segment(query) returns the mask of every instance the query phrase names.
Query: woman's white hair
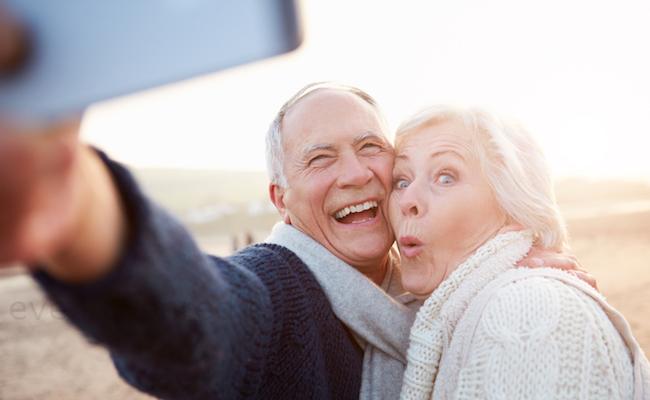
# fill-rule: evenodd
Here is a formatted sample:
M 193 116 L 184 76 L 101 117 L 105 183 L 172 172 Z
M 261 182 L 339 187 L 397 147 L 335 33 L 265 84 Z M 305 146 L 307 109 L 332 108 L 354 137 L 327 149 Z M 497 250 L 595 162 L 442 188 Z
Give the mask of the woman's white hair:
M 471 134 L 473 150 L 499 204 L 509 217 L 533 232 L 536 240 L 542 247 L 560 250 L 567 246 L 567 233 L 565 224 L 557 206 L 551 177 L 543 152 L 530 133 L 517 123 L 502 118 L 485 110 L 477 108 L 466 108 L 442 105 L 425 108 L 401 124 L 396 132 L 396 146 L 418 128 L 452 120 L 461 121 Z
M 281 128 L 283 120 L 288 111 L 302 99 L 307 96 L 317 91 L 327 89 L 344 91 L 355 95 L 362 99 L 373 107 L 385 129 L 386 123 L 376 101 L 368 94 L 360 89 L 352 86 L 331 82 L 317 82 L 307 85 L 301 89 L 282 106 L 268 129 L 266 137 L 266 154 L 267 172 L 271 182 L 282 187 L 287 187 L 287 182 L 283 167 L 284 157 Z

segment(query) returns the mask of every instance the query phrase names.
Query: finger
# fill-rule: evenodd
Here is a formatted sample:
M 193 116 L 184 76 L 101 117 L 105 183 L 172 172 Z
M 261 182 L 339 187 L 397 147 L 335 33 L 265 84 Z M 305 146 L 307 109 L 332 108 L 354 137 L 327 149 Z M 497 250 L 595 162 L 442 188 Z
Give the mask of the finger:
M 80 122 L 80 118 L 74 117 L 53 122 L 45 123 L 41 122 L 19 123 L 6 120 L 0 122 L 1 128 L 9 134 L 0 136 L 0 152 L 5 160 L 3 168 L 11 170 L 17 165 L 25 166 L 32 165 L 35 173 L 44 174 L 55 172 L 70 165 L 73 160 L 79 142 L 78 137 Z
M 517 265 L 520 266 L 525 266 L 533 268 L 546 267 L 554 268 L 569 271 L 578 269 L 578 265 L 572 260 L 567 258 L 554 256 L 556 257 L 546 257 L 542 258 L 538 257 L 529 257 L 520 261 Z
M 548 267 L 555 268 L 565 270 L 577 270 L 578 266 L 575 261 L 568 258 L 560 257 L 551 257 L 544 260 L 545 265 L 550 266 Z
M 66 117 L 55 120 L 41 121 L 25 121 L 13 122 L 12 126 L 14 130 L 20 133 L 28 135 L 46 135 L 51 138 L 59 136 L 73 136 L 78 134 L 81 122 L 80 116 L 76 115 Z
M 23 24 L 0 3 L 0 75 L 7 75 L 16 72 L 23 66 L 29 55 L 30 46 L 29 35 Z
M 581 270 L 583 270 L 582 266 L 577 256 L 572 253 L 570 253 L 565 251 L 559 254 L 561 255 L 561 256 L 569 259 L 573 261 L 576 266 L 576 269 Z
M 525 259 L 542 259 L 542 260 L 547 258 L 557 256 L 558 253 L 549 251 L 536 247 L 532 247 L 527 255 Z
M 523 267 L 538 268 L 544 266 L 544 262 L 541 258 L 537 257 L 526 257 L 518 262 L 516 266 Z
M 526 265 L 534 267 L 547 267 L 571 270 L 575 270 L 577 266 L 575 262 L 571 259 L 557 254 L 558 253 L 540 252 L 536 252 L 536 254 L 530 254 L 519 262 L 518 265 Z
M 583 272 L 577 270 L 573 270 L 571 271 L 567 271 L 588 284 L 595 289 L 598 290 L 597 282 L 595 278 L 591 274 Z

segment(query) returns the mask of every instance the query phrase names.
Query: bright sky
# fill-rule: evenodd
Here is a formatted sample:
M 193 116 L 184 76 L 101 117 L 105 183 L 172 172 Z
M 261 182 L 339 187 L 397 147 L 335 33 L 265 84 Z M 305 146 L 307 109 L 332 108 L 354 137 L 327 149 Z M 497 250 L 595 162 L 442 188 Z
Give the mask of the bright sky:
M 304 0 L 303 7 L 306 40 L 300 50 L 284 56 L 94 106 L 84 122 L 85 139 L 109 151 L 115 157 L 135 166 L 264 170 L 264 134 L 280 105 L 301 87 L 312 81 L 335 80 L 361 87 L 379 101 L 393 127 L 410 114 L 427 105 L 444 102 L 480 105 L 516 118 L 535 133 L 544 148 L 556 176 L 608 177 L 650 179 L 650 4 L 646 1 L 551 0 L 541 1 L 499 0 L 487 2 L 478 0 L 396 1 L 360 0 Z

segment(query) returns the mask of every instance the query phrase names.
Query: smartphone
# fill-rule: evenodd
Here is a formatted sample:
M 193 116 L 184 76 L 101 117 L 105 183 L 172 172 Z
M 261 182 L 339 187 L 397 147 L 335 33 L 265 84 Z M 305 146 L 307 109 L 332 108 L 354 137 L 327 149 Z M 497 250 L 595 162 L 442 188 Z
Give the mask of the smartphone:
M 25 63 L 14 73 L 0 77 L 0 113 L 14 118 L 45 119 L 78 112 L 95 102 L 288 52 L 298 47 L 303 40 L 296 0 L 112 0 L 108 1 L 70 0 L 51 1 L 35 0 L 0 0 L 0 4 L 22 23 L 29 37 L 29 53 Z

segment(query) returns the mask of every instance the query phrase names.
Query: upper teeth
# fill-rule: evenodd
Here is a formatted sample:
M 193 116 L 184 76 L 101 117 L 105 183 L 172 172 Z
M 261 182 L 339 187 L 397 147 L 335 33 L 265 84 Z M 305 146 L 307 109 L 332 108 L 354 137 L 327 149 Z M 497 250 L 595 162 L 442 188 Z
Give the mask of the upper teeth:
M 346 207 L 342 209 L 335 214 L 336 219 L 341 219 L 350 214 L 351 213 L 355 213 L 364 211 L 378 206 L 378 203 L 375 201 L 368 201 L 363 203 Z

